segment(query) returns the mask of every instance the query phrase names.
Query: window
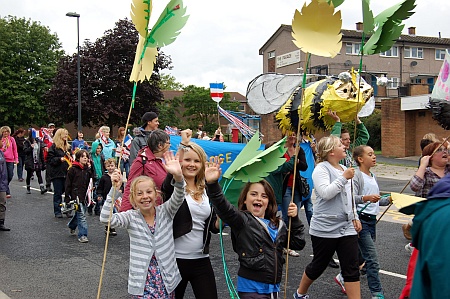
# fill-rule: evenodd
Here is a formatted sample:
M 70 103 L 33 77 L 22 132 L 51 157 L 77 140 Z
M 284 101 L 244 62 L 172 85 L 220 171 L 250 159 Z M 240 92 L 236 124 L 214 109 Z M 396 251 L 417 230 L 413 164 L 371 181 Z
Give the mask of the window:
M 417 58 L 422 59 L 423 57 L 423 48 L 417 47 L 404 47 L 404 54 L 405 58 Z
M 387 51 L 383 52 L 380 53 L 380 56 L 387 57 L 398 57 L 398 48 L 397 46 L 393 46 L 392 48 Z
M 358 55 L 360 54 L 360 50 L 361 44 L 359 43 L 346 43 L 346 54 L 354 55 Z
M 435 52 L 435 59 L 438 60 L 443 60 L 445 59 L 445 55 L 446 51 L 445 49 L 436 49 Z
M 268 53 L 268 58 L 270 59 L 271 58 L 275 58 L 275 51 L 271 51 L 269 52 Z
M 397 89 L 399 86 L 399 78 L 397 77 L 391 77 L 393 78 L 389 78 L 387 88 L 390 89 Z

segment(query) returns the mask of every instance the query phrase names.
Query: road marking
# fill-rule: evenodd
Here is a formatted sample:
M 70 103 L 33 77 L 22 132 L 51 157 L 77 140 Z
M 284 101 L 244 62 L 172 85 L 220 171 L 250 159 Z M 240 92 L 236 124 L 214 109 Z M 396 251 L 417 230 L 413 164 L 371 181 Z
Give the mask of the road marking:
M 32 190 L 39 191 L 40 193 L 41 190 L 37 188 L 31 187 L 29 188 Z M 48 191 L 45 193 L 44 194 L 48 193 L 49 194 L 54 194 L 54 192 L 50 192 Z M 26 186 L 21 186 L 24 188 L 26 188 Z M 65 196 L 63 195 L 62 195 L 63 197 Z

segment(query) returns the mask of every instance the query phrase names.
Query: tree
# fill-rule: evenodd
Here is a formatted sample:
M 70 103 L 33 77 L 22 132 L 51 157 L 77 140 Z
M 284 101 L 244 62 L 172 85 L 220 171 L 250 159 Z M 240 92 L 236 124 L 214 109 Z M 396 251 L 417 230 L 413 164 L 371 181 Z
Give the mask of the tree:
M 217 103 L 212 100 L 211 98 L 209 89 L 203 87 L 199 87 L 192 85 L 190 85 L 184 88 L 184 94 L 182 97 L 182 102 L 185 109 L 183 116 L 188 118 L 189 126 L 192 128 L 196 128 L 199 124 L 203 124 L 203 128 L 208 132 L 214 132 L 218 126 L 218 114 Z M 236 110 L 240 103 L 230 101 L 230 95 L 224 92 L 224 97 L 220 103 L 221 107 L 227 110 Z
M 127 118 L 133 91 L 133 83 L 129 81 L 138 41 L 138 34 L 130 20 L 125 19 L 117 22 L 113 30 L 107 30 L 103 36 L 94 42 L 86 41 L 80 50 L 81 63 L 82 123 L 87 126 L 98 126 L 102 125 L 115 126 L 124 126 Z M 65 123 L 77 122 L 77 54 L 70 56 L 63 57 L 59 63 L 58 72 L 52 88 L 46 96 L 46 100 L 50 116 Z M 131 117 L 130 123 L 140 124 L 141 116 L 147 111 L 158 111 L 156 104 L 162 100 L 163 96 L 159 88 L 160 77 L 159 71 L 171 66 L 171 58 L 160 51 L 150 80 L 138 84 L 136 90 L 136 101 Z
M 169 74 L 161 74 L 160 77 L 160 82 L 159 86 L 161 90 L 175 90 L 180 91 L 178 90 L 183 90 L 184 86 L 182 83 L 178 82 L 177 82 L 175 77 Z
M 180 111 L 181 105 L 181 98 L 175 97 L 169 101 L 165 101 L 157 103 L 157 108 L 159 112 L 158 117 L 160 123 L 159 128 L 163 129 L 167 126 L 172 126 L 180 128 L 181 126 L 186 127 L 181 118 L 182 115 Z
M 48 27 L 43 26 L 38 22 L 9 16 L 0 19 L 0 112 L 4 124 L 12 126 L 44 125 L 48 120 L 44 104 L 44 95 L 50 88 L 57 69 L 58 62 L 63 53 L 57 34 L 52 34 Z
M 364 123 L 370 135 L 370 138 L 367 144 L 370 146 L 375 150 L 381 150 L 381 109 L 375 109 L 371 115 L 362 119 L 361 119 Z

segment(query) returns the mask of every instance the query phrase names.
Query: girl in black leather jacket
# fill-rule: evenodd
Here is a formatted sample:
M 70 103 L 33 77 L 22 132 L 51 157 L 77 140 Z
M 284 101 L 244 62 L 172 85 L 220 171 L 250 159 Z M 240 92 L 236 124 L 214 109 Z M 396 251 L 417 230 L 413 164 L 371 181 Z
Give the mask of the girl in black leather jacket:
M 276 199 L 272 188 L 268 182 L 264 180 L 254 183 L 247 183 L 240 195 L 237 208 L 227 201 L 222 192 L 221 186 L 217 182 L 221 173 L 220 165 L 216 156 L 215 162 L 207 163 L 205 174 L 208 196 L 220 218 L 231 227 L 231 234 L 234 251 L 238 254 L 239 264 L 237 288 L 240 299 L 253 298 L 259 294 L 267 294 L 267 298 L 277 298 L 280 287 L 283 265 L 285 261 L 283 254 L 283 248 L 287 247 L 288 232 L 285 224 L 281 219 L 276 217 L 277 209 Z M 289 248 L 297 250 L 303 249 L 305 245 L 304 232 L 304 226 L 298 217 L 296 204 L 290 203 L 287 215 L 292 218 L 291 225 L 291 236 Z

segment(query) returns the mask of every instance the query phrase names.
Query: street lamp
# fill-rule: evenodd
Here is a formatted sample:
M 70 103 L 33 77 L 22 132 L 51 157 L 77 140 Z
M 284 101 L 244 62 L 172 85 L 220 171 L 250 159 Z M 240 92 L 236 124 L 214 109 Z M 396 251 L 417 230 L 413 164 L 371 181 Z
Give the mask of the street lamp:
M 78 14 L 74 12 L 69 12 L 65 14 L 67 15 L 65 16 L 72 17 L 76 17 L 77 19 L 77 37 L 78 41 L 77 48 L 77 70 L 78 90 L 78 131 L 82 131 L 81 106 L 81 92 L 80 71 L 80 48 L 79 27 L 79 22 L 80 14 Z

